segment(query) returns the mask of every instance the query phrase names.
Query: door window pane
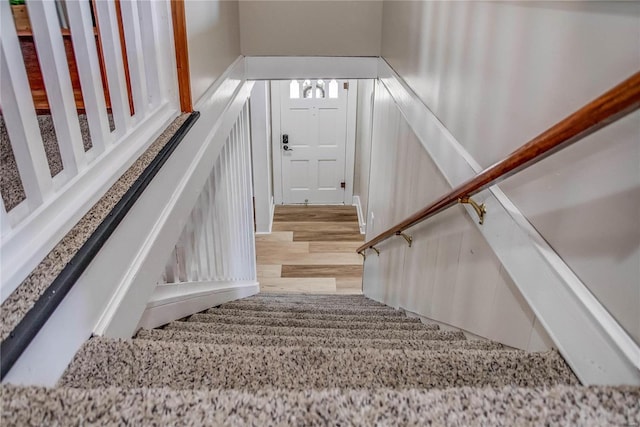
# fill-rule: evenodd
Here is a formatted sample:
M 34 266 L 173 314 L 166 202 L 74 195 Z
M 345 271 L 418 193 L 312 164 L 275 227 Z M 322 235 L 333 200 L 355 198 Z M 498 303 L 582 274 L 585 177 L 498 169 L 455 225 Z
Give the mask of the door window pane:
M 329 98 L 333 98 L 334 99 L 338 98 L 338 84 L 336 80 L 334 78 L 329 84 Z
M 290 84 L 290 99 L 296 99 L 300 98 L 300 85 L 298 81 L 296 80 L 292 80 Z

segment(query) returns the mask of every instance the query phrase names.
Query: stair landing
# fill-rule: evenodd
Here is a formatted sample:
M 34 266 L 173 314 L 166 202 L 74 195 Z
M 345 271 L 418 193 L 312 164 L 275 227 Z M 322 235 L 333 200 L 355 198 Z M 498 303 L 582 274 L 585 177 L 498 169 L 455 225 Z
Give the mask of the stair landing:
M 356 208 L 351 206 L 291 205 L 278 205 L 275 210 L 272 234 L 256 235 L 257 271 L 261 292 L 290 292 L 294 293 L 307 292 L 333 294 L 361 294 L 362 272 L 362 257 L 354 251 L 364 242 L 364 235 L 360 234 Z

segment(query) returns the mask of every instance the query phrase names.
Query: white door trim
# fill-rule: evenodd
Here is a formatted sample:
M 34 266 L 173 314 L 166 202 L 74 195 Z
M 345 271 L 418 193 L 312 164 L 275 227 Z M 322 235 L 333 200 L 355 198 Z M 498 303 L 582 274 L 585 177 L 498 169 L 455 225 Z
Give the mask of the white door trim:
M 345 161 L 345 189 L 343 202 L 346 206 L 352 204 L 354 183 L 355 157 L 355 153 L 357 108 L 357 79 L 348 80 L 349 85 L 347 101 L 347 127 Z
M 353 197 L 355 158 L 356 124 L 357 112 L 357 80 L 349 79 L 349 89 L 347 93 L 347 131 L 345 149 L 345 190 L 343 200 L 344 205 L 351 205 Z M 271 90 L 272 144 L 274 204 L 283 204 L 282 173 L 282 165 L 280 153 L 281 133 L 281 91 L 279 85 L 280 81 L 271 81 Z M 303 76 L 299 78 L 312 78 Z
M 281 134 L 281 97 L 279 85 L 277 81 L 271 81 L 271 102 L 272 122 L 271 126 L 272 134 L 272 161 L 274 201 L 274 204 L 283 204 L 282 178 L 281 174 L 282 164 L 280 152 Z

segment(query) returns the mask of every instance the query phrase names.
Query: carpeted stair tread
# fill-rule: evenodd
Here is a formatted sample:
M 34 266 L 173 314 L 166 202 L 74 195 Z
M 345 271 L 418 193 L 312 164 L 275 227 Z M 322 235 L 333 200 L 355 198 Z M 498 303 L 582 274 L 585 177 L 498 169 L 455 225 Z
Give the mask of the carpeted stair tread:
M 316 328 L 286 327 L 251 325 L 223 324 L 200 322 L 184 322 L 176 321 L 168 324 L 163 328 L 171 330 L 186 330 L 211 333 L 223 333 L 252 334 L 278 336 L 309 336 L 333 338 L 377 339 L 406 339 L 429 340 L 464 340 L 466 336 L 461 332 L 432 330 L 428 329 L 418 330 L 397 330 L 363 329 Z
M 273 311 L 301 312 L 304 313 L 317 313 L 346 315 L 351 314 L 365 315 L 370 314 L 374 315 L 397 316 L 402 317 L 406 315 L 402 312 L 390 308 L 386 309 L 380 308 L 375 308 L 356 306 L 341 306 L 333 307 L 325 306 L 321 307 L 313 306 L 301 306 L 297 304 L 281 304 L 277 305 L 253 303 L 239 303 L 234 302 L 222 304 L 218 307 L 227 309 L 274 312 Z
M 348 319 L 330 320 L 306 319 L 275 318 L 257 317 L 244 317 L 210 314 L 194 314 L 189 318 L 188 322 L 204 322 L 221 324 L 252 325 L 284 327 L 303 328 L 317 328 L 364 329 L 399 330 L 438 330 L 440 326 L 433 324 L 390 322 L 378 322 L 356 321 Z
M 170 387 L 176 389 L 229 388 L 253 391 L 266 387 L 300 390 L 323 388 L 438 388 L 468 386 L 489 386 L 498 387 L 508 385 L 530 387 L 561 384 L 572 385 L 578 382 L 561 357 L 555 352 L 538 353 L 464 350 L 426 351 L 365 349 L 357 348 L 345 349 L 323 348 L 240 346 L 111 339 L 95 338 L 88 341 L 77 354 L 60 381 L 60 386 L 92 388 L 101 387 Z
M 436 340 L 367 339 L 337 338 L 328 338 L 308 336 L 275 336 L 236 334 L 213 334 L 175 330 L 142 329 L 136 334 L 135 339 L 163 341 L 194 342 L 212 344 L 254 346 L 299 347 L 352 348 L 400 349 L 429 351 L 447 349 L 490 350 L 498 350 L 513 351 L 496 342 L 485 340 L 456 340 L 452 341 Z
M 25 387 L 1 385 L 1 425 L 228 425 L 307 425 L 311 426 L 342 425 L 370 426 L 375 425 L 552 425 L 631 426 L 640 423 L 640 388 L 595 386 L 591 387 L 556 386 L 548 388 L 472 388 L 468 387 L 440 390 L 319 390 L 293 391 L 270 389 L 252 393 L 240 390 L 173 390 L 165 388 L 117 388 L 93 389 Z
M 230 309 L 214 308 L 205 311 L 203 314 L 208 314 L 232 316 L 247 317 L 285 318 L 294 319 L 340 320 L 378 322 L 391 322 L 414 323 L 421 323 L 420 319 L 415 317 L 393 316 L 378 315 L 374 314 L 370 315 L 361 315 L 357 313 L 353 314 L 331 314 L 317 313 L 278 311 L 262 311 L 240 310 Z

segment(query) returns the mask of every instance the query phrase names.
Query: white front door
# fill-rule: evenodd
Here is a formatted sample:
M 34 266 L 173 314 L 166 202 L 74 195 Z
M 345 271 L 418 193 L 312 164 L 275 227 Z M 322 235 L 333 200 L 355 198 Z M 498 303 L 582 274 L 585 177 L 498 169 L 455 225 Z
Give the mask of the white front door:
M 328 204 L 343 203 L 345 198 L 345 159 L 347 135 L 347 104 L 348 82 L 339 80 L 309 80 L 278 81 L 280 96 L 280 132 L 279 151 L 273 155 L 279 155 L 281 160 L 281 176 L 283 204 L 307 203 L 312 204 Z

